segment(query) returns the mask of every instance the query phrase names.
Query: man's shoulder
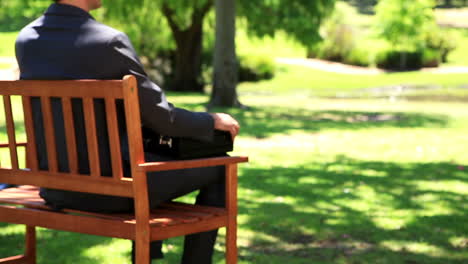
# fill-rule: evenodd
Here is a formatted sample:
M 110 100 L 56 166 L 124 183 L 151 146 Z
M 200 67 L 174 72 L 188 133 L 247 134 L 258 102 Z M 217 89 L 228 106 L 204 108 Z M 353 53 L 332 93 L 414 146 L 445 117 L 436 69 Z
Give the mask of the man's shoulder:
M 120 31 L 117 29 L 105 24 L 95 20 L 88 20 L 88 22 L 86 26 L 90 29 L 98 31 L 102 33 L 104 33 L 111 36 L 115 36 L 125 34 L 121 31 Z
M 99 22 L 95 20 L 90 20 L 86 23 L 85 28 L 86 30 L 93 34 L 99 35 L 101 39 L 106 39 L 107 41 L 111 41 L 114 39 L 123 38 L 121 37 L 126 37 L 126 34 L 121 31 L 103 23 Z

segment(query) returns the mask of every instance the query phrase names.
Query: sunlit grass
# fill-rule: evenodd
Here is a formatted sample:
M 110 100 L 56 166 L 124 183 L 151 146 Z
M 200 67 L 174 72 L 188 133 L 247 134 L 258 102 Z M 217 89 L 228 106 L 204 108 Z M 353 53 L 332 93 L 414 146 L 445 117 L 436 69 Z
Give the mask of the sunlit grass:
M 0 32 L 0 57 L 13 57 L 15 56 L 14 52 L 14 45 L 18 32 Z M 0 69 L 2 66 L 2 64 L 0 64 Z
M 415 72 L 393 73 L 374 75 L 355 75 L 327 72 L 300 66 L 280 65 L 280 69 L 274 79 L 255 83 L 241 83 L 238 89 L 240 93 L 272 94 L 279 93 L 293 93 L 297 94 L 301 97 L 314 96 L 331 96 L 350 95 L 346 92 L 355 92 L 360 89 L 367 88 L 394 86 L 436 86 L 440 88 L 454 88 L 468 84 L 468 80 L 465 74 L 435 74 L 427 72 Z M 458 92 L 463 93 L 463 90 Z
M 250 155 L 250 163 L 240 166 L 239 181 L 239 231 L 240 263 L 379 263 L 465 263 L 468 258 L 466 245 L 468 230 L 465 224 L 468 220 L 468 155 L 466 151 L 468 127 L 468 107 L 460 103 L 426 103 L 380 100 L 329 100 L 283 95 L 260 96 L 246 94 L 241 97 L 243 103 L 250 105 L 250 109 L 216 109 L 216 111 L 228 111 L 242 123 L 241 133 L 237 140 L 234 155 Z M 129 263 L 130 245 L 128 241 L 45 230 L 40 229 L 39 238 L 39 263 Z M 22 227 L 0 224 L 0 257 L 20 252 Z M 208 96 L 169 94 L 169 100 L 179 106 L 202 111 Z M 167 258 L 160 263 L 178 263 L 182 249 L 182 238 L 169 240 L 164 249 Z M 215 263 L 223 263 L 223 230 L 215 250 Z M 67 252 L 56 259 L 57 252 Z

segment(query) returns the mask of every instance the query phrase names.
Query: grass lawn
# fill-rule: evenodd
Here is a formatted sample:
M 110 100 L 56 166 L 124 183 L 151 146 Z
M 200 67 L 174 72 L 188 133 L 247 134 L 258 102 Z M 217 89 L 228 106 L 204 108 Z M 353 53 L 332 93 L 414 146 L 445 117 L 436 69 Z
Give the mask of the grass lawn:
M 255 83 L 242 83 L 238 89 L 240 93 L 251 94 L 264 94 L 293 93 L 310 98 L 320 96 L 369 96 L 368 91 L 362 90 L 367 88 L 401 86 L 414 86 L 419 87 L 432 86 L 440 89 L 432 90 L 433 93 L 445 94 L 450 90 L 455 90 L 459 93 L 468 95 L 468 89 L 452 89 L 466 86 L 468 82 L 465 74 L 435 74 L 427 72 L 415 72 L 393 73 L 374 75 L 351 75 L 327 72 L 322 71 L 299 66 L 279 65 L 277 75 L 274 79 Z M 390 94 L 394 90 L 390 89 Z M 424 89 L 424 93 L 429 92 Z
M 18 32 L 0 32 L 0 57 L 14 57 L 14 45 Z M 1 68 L 2 64 L 0 64 Z
M 337 100 L 315 99 L 293 94 L 269 95 L 245 95 L 240 100 L 253 108 L 246 110 L 227 110 L 242 122 L 242 129 L 237 141 L 235 154 L 250 155 L 251 163 L 240 166 L 239 183 L 239 231 L 240 263 L 268 264 L 283 263 L 389 263 L 460 264 L 468 262 L 468 174 L 468 155 L 466 151 L 468 127 L 468 108 L 466 104 L 450 103 L 426 103 L 380 100 Z M 129 263 L 130 245 L 128 241 L 40 229 L 38 251 L 39 263 L 55 264 L 80 263 Z M 0 223 L 0 257 L 20 253 L 23 227 Z M 195 110 L 203 110 L 207 96 L 184 94 L 169 94 L 169 99 L 177 105 Z M 158 263 L 177 263 L 181 252 L 181 239 L 170 239 L 164 248 L 166 259 Z M 215 255 L 215 263 L 223 263 L 223 240 L 219 238 Z

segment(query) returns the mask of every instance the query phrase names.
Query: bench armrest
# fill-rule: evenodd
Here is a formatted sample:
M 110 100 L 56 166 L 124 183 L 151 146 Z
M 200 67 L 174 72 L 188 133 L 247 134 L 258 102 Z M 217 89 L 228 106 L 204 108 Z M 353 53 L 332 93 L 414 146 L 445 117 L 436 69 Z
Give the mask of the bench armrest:
M 219 157 L 198 159 L 186 160 L 175 161 L 155 162 L 151 162 L 143 163 L 138 165 L 140 170 L 145 172 L 158 171 L 172 170 L 205 167 L 209 167 L 216 166 L 232 164 L 237 163 L 248 162 L 248 157 Z

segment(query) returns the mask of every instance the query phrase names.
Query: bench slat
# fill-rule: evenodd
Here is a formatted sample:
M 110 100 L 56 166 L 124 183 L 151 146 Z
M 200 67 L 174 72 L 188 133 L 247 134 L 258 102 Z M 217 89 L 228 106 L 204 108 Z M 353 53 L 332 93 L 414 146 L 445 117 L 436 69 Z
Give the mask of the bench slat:
M 150 219 L 150 223 L 152 226 L 165 227 L 181 224 L 188 224 L 195 223 L 217 217 L 226 215 L 226 210 L 219 208 L 204 206 L 170 202 L 162 205 L 161 207 L 151 211 Z M 39 188 L 34 186 L 19 186 L 21 187 L 7 189 L 0 192 L 0 204 L 3 203 L 17 205 L 21 205 L 29 208 L 50 211 L 54 209 L 46 205 L 44 200 L 39 195 Z M 115 214 L 95 213 L 69 209 L 64 209 L 59 212 L 70 213 L 77 215 L 120 221 L 127 223 L 136 224 L 135 217 L 133 214 Z
M 88 150 L 88 156 L 91 173 L 91 177 L 99 177 L 101 174 L 99 158 L 98 147 L 95 118 L 94 103 L 92 98 L 87 97 L 83 99 L 83 109 L 85 117 L 86 129 L 86 138 Z
M 5 182 L 20 185 L 31 185 L 55 189 L 60 189 L 64 190 L 86 192 L 100 194 L 113 195 L 127 197 L 133 197 L 132 179 L 125 178 L 119 181 L 115 181 L 112 177 L 100 177 L 96 179 L 90 180 L 91 177 L 87 175 L 64 173 L 53 173 L 45 171 L 41 171 L 33 172 L 20 170 L 0 169 L 0 182 Z
M 107 127 L 108 125 L 109 142 L 112 164 L 112 174 L 115 179 L 119 179 L 123 178 L 123 174 L 121 153 L 121 149 L 119 136 L 118 125 L 116 110 L 115 100 L 106 97 L 105 101 L 106 113 Z
M 22 99 L 24 119 L 24 123 L 26 132 L 27 140 L 27 166 L 33 171 L 37 171 L 38 169 L 37 151 L 36 147 L 36 143 L 34 134 L 35 129 L 34 129 L 32 117 L 31 98 L 28 96 L 23 96 Z
M 2 215 L 2 221 L 4 222 L 49 228 L 66 231 L 83 233 L 88 234 L 127 239 L 135 239 L 134 225 L 120 220 L 113 220 L 68 214 L 63 213 L 29 208 L 21 208 L 4 206 L 0 206 L 0 215 Z
M 77 155 L 77 151 L 75 131 L 72 106 L 70 97 L 63 97 L 62 100 L 63 113 L 64 117 L 64 121 L 66 137 L 67 150 L 69 167 L 71 173 L 78 173 Z
M 5 117 L 7 129 L 8 139 L 9 148 L 11 164 L 13 169 L 18 169 L 19 167 L 17 150 L 16 139 L 15 127 L 12 109 L 11 100 L 10 96 L 3 95 L 3 99 L 5 112 Z
M 57 172 L 58 170 L 57 155 L 55 138 L 55 129 L 54 127 L 51 106 L 51 98 L 47 96 L 41 97 L 42 114 L 44 123 L 44 127 L 46 140 L 47 153 L 48 161 L 48 167 L 51 172 Z

